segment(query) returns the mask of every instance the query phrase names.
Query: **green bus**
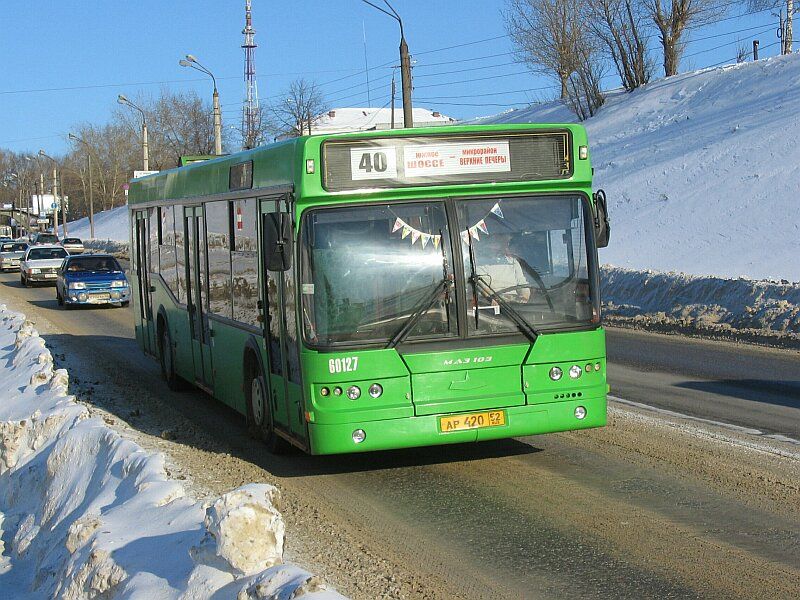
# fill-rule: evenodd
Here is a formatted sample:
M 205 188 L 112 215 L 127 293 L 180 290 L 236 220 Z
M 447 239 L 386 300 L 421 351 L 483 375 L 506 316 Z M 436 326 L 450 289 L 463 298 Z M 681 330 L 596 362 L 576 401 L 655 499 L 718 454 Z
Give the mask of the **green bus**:
M 604 194 L 594 194 L 586 133 L 580 125 L 529 124 L 423 128 L 300 137 L 133 180 L 130 185 L 131 261 L 136 337 L 143 350 L 160 361 L 163 376 L 173 390 L 188 382 L 245 415 L 249 429 L 275 453 L 294 445 L 312 454 L 331 454 L 487 440 L 602 426 L 606 423 L 605 331 L 601 328 L 597 248 L 607 244 L 609 229 Z

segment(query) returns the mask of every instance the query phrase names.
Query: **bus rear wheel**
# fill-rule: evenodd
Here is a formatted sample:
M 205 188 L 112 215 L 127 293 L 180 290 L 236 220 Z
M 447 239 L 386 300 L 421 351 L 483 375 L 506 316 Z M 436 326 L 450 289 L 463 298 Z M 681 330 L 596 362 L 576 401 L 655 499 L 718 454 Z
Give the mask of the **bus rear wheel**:
M 263 374 L 250 371 L 245 387 L 247 403 L 247 410 L 248 428 L 251 435 L 265 444 L 270 452 L 274 454 L 284 454 L 291 448 L 287 441 L 279 436 L 275 430 L 270 400 Z

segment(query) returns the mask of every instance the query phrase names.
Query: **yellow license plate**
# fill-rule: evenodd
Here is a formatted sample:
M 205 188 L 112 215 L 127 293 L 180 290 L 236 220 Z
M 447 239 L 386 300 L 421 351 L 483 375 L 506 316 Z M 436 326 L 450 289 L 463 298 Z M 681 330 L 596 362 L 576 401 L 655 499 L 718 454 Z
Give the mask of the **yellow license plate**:
M 506 424 L 506 415 L 504 410 L 467 414 L 443 417 L 440 417 L 440 431 L 444 433 L 448 432 L 498 426 L 502 426 Z

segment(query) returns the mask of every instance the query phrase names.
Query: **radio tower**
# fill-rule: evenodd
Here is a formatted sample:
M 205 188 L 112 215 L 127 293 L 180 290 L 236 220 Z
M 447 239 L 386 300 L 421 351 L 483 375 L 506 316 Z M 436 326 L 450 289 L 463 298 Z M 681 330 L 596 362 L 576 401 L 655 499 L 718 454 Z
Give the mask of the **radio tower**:
M 244 37 L 245 63 L 244 75 L 245 81 L 245 99 L 243 107 L 242 128 L 243 147 L 247 149 L 255 147 L 259 141 L 260 125 L 261 117 L 259 107 L 255 62 L 255 50 L 257 46 L 254 41 L 255 30 L 252 25 L 251 12 L 251 0 L 246 0 L 246 24 L 242 32 Z

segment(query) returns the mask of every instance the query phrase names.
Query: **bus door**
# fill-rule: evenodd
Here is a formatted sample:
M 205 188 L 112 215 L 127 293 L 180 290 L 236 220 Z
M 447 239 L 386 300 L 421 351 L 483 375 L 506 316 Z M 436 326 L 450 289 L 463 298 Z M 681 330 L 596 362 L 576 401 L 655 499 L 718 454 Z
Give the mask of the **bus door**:
M 277 220 L 280 213 L 288 213 L 288 196 L 259 200 L 259 207 L 261 262 L 263 266 L 262 296 L 266 311 L 264 322 L 264 332 L 269 360 L 269 382 L 276 424 L 281 426 L 302 443 L 306 443 L 307 433 L 301 384 L 296 317 L 295 266 L 294 261 L 288 271 L 268 271 L 266 260 L 266 250 L 277 235 Z
M 213 384 L 213 378 L 211 352 L 211 333 L 208 315 L 208 291 L 207 284 L 208 278 L 207 249 L 203 206 L 184 207 L 184 219 L 186 246 L 187 309 L 189 314 L 195 382 L 210 388 Z
M 136 211 L 134 223 L 134 238 L 135 246 L 133 259 L 138 291 L 135 314 L 137 335 L 145 352 L 156 356 L 155 337 L 155 328 L 153 322 L 152 297 L 150 275 L 150 253 L 148 249 L 149 234 L 148 219 L 148 211 L 153 209 Z

